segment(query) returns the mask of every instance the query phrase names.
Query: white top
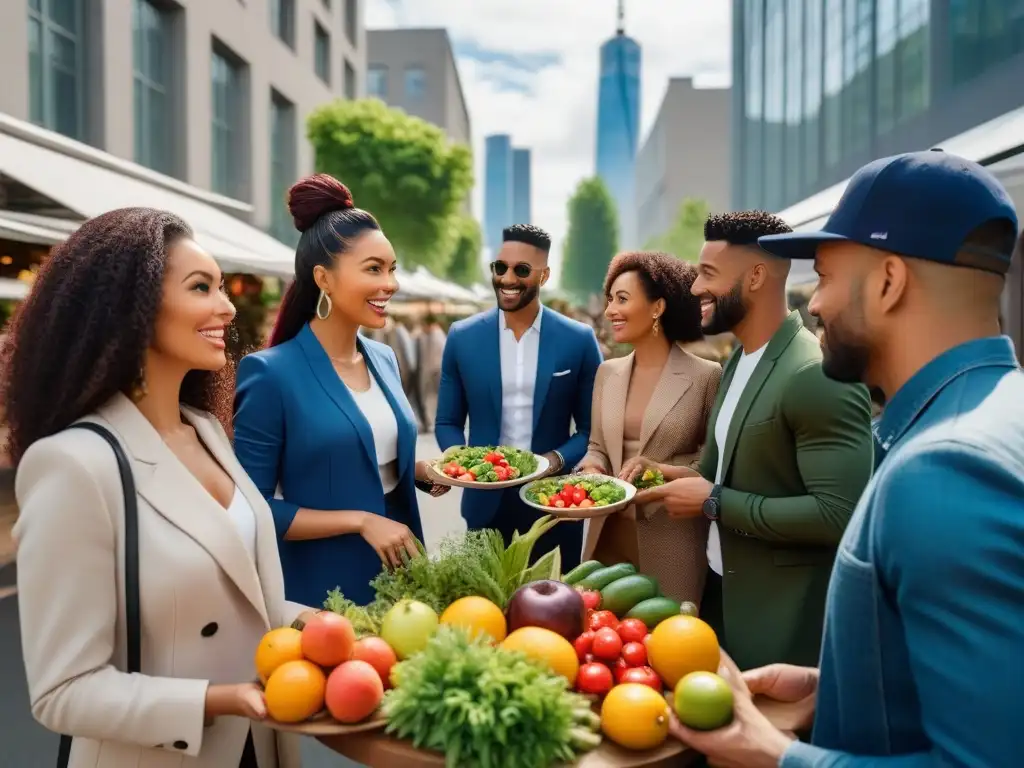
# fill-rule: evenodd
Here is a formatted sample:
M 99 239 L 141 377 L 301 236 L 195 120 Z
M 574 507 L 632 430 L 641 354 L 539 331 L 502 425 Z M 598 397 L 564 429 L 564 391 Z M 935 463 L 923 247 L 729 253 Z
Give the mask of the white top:
M 723 399 L 721 408 L 717 417 L 714 430 L 716 444 L 718 452 L 718 463 L 716 471 L 715 484 L 722 485 L 724 450 L 733 416 L 740 398 L 767 345 L 763 345 L 760 349 L 750 353 L 741 354 L 728 389 Z M 707 554 L 710 567 L 718 575 L 723 575 L 723 564 L 719 531 L 717 522 L 711 522 L 708 540 Z
M 504 311 L 500 312 L 499 341 L 502 390 L 502 407 L 500 437 L 500 444 L 523 450 L 531 450 L 532 440 L 534 393 L 537 373 L 542 316 L 544 311 L 541 306 L 533 323 L 517 342 L 514 330 L 508 327 Z
M 385 494 L 390 493 L 398 485 L 398 428 L 397 421 L 391 406 L 373 374 L 369 373 L 370 388 L 362 392 L 348 388 L 356 404 L 369 424 L 373 437 L 382 487 Z
M 248 501 L 236 485 L 232 499 L 226 510 L 252 560 L 256 563 L 256 537 L 257 533 L 255 513 Z

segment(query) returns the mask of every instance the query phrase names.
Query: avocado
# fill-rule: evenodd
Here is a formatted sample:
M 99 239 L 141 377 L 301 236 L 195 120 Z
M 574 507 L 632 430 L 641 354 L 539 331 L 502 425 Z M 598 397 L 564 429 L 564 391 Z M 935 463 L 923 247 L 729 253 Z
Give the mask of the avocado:
M 666 619 L 679 614 L 680 610 L 680 603 L 667 597 L 658 596 L 649 598 L 634 605 L 626 614 L 625 618 L 637 618 L 644 622 L 649 630 L 653 630 L 658 624 Z
M 632 574 L 613 581 L 601 590 L 601 608 L 612 611 L 617 617 L 621 617 L 636 605 L 658 595 L 658 583 L 651 577 L 640 574 Z

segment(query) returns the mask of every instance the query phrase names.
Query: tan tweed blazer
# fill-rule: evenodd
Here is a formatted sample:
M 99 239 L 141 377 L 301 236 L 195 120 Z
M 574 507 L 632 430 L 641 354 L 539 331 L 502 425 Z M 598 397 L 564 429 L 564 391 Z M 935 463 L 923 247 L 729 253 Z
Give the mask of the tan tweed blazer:
M 690 354 L 677 343 L 672 349 L 644 416 L 640 440 L 640 455 L 657 462 L 679 466 L 697 466 L 706 432 L 707 421 L 715 401 L 722 375 L 721 365 Z M 627 512 L 636 516 L 640 570 L 658 579 L 664 593 L 678 599 L 699 602 L 707 567 L 706 550 L 708 523 L 703 517 L 691 520 L 671 520 L 660 506 L 648 505 L 638 510 Z M 589 449 L 581 464 L 602 466 L 609 474 L 617 475 L 623 464 L 623 422 L 634 357 L 632 353 L 625 357 L 606 361 L 599 367 L 595 381 Z M 606 518 L 595 518 L 587 523 L 583 557 L 588 560 L 597 545 Z

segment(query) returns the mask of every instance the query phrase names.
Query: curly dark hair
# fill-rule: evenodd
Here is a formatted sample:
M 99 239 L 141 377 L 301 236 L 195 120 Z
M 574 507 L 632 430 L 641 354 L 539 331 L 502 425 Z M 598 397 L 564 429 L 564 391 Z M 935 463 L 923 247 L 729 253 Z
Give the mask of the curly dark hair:
M 121 208 L 86 221 L 73 235 L 56 247 L 37 275 L 31 291 L 12 319 L 4 345 L 0 395 L 10 429 L 8 449 L 15 463 L 35 441 L 56 433 L 104 404 L 118 392 L 129 393 L 139 382 L 147 349 L 153 336 L 155 321 L 162 299 L 167 249 L 177 241 L 194 235 L 185 221 L 170 213 L 147 208 Z M 181 402 L 214 414 L 229 429 L 234 385 L 234 368 L 230 364 L 218 372 L 193 370 L 186 375 L 180 394 Z
M 665 300 L 665 309 L 660 321 L 666 338 L 671 342 L 691 343 L 702 339 L 700 299 L 692 294 L 691 289 L 698 275 L 697 267 L 670 254 L 661 252 L 625 252 L 617 255 L 610 263 L 604 285 L 605 297 L 609 297 L 612 284 L 621 274 L 636 271 L 649 301 Z
M 706 242 L 725 241 L 732 245 L 748 245 L 757 246 L 757 241 L 761 236 L 787 233 L 792 232 L 792 228 L 778 216 L 759 210 L 710 215 L 704 225 L 704 237 Z
M 551 239 L 549 234 L 541 228 L 528 224 L 515 224 L 503 229 L 502 236 L 504 242 L 518 242 L 533 246 L 547 254 L 550 250 L 551 244 Z

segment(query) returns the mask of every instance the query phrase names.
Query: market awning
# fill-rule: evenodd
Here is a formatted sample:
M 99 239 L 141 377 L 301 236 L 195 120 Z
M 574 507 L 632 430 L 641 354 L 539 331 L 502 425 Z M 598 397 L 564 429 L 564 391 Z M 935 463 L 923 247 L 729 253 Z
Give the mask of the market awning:
M 0 172 L 43 195 L 85 219 L 120 207 L 145 206 L 170 211 L 182 217 L 195 230 L 197 241 L 228 270 L 288 277 L 293 273 L 294 250 L 226 210 L 245 215 L 252 211 L 250 206 L 194 187 L 28 123 L 0 114 Z M 25 236 L 45 237 L 47 233 L 39 230 L 25 232 L 25 227 L 42 226 L 9 221 L 5 211 L 0 211 L 0 228 L 14 227 Z

